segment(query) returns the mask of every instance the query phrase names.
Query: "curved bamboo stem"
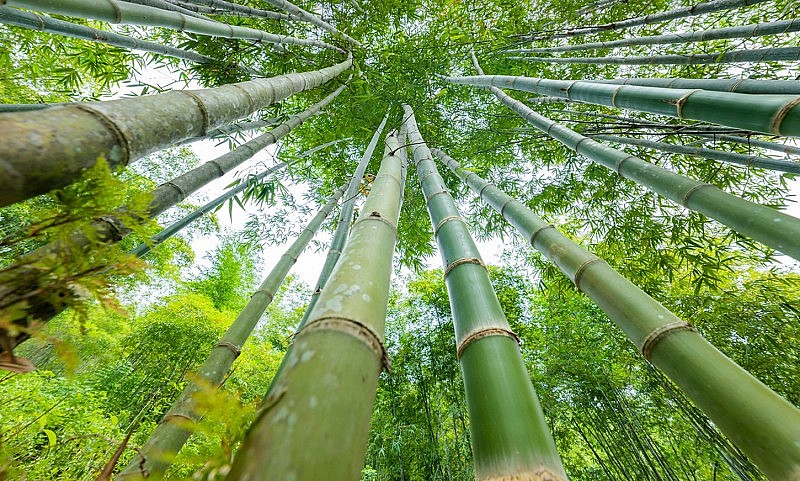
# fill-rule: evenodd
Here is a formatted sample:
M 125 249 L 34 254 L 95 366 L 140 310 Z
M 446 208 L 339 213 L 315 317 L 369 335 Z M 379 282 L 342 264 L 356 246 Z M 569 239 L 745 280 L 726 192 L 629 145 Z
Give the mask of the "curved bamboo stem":
M 800 95 L 800 82 L 793 80 L 732 79 L 695 79 L 673 78 L 627 78 L 625 79 L 601 80 L 591 80 L 591 82 L 620 85 L 629 85 L 666 88 L 693 89 L 698 89 L 749 94 L 791 94 Z
M 209 132 L 299 92 L 320 86 L 350 67 L 353 61 L 351 57 L 342 63 L 316 71 L 288 74 L 266 79 L 258 79 L 209 89 L 176 91 L 133 98 L 65 105 L 37 111 L 0 114 L 0 130 L 5 136 L 0 146 L 0 207 L 67 185 L 75 180 L 100 157 L 105 158 L 111 167 L 115 168 L 186 139 L 205 136 Z M 32 136 L 38 139 L 34 144 L 28 140 Z
M 800 61 L 800 47 L 781 47 L 779 48 L 769 48 L 737 50 L 707 54 L 685 54 L 638 56 L 612 57 L 508 57 L 513 60 L 521 60 L 533 62 L 541 62 L 563 64 L 601 64 L 630 65 L 685 65 L 754 62 L 783 61 Z
M 613 269 L 605 262 L 566 237 L 523 204 L 509 196 L 474 173 L 462 168 L 457 162 L 438 149 L 433 149 L 434 154 L 477 194 L 516 228 L 522 236 L 572 280 L 578 289 L 592 298 L 629 338 L 644 356 L 671 379 L 712 419 L 715 424 L 773 480 L 800 480 L 800 411 L 752 376 L 716 349 L 691 327 Z
M 566 475 L 518 346 L 516 336 L 511 330 L 491 284 L 487 270 L 464 222 L 438 171 L 418 128 L 412 109 L 404 104 L 405 123 L 420 185 L 424 194 L 442 259 L 456 336 L 457 352 L 463 375 L 470 421 L 470 428 L 476 480 L 566 480 Z

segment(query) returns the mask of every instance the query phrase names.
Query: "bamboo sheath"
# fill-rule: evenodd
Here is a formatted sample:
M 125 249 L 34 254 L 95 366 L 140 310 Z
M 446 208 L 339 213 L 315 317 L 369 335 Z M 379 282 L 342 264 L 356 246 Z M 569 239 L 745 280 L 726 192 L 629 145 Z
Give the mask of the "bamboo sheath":
M 33 325 L 46 322 L 65 308 L 65 303 L 76 295 L 64 282 L 46 286 L 42 282 L 54 283 L 43 276 L 43 271 L 49 269 L 46 265 L 55 259 L 67 265 L 76 251 L 86 251 L 99 243 L 116 243 L 132 231 L 115 216 L 107 216 L 92 223 L 88 228 L 88 232 L 75 232 L 68 241 L 56 241 L 41 247 L 18 259 L 16 263 L 0 272 L 0 314 L 21 328 L 21 332 L 11 335 L 4 329 L 0 329 L 0 354 L 8 346 L 12 348 L 29 337 L 27 330 Z M 259 151 L 274 143 L 330 103 L 345 87 L 346 83 L 321 101 L 272 130 L 219 157 L 181 175 L 155 189 L 145 217 L 151 219 L 183 200 L 190 194 L 211 181 L 222 176 L 253 156 Z M 25 302 L 26 309 L 18 309 L 18 302 Z M 25 291 L 20 292 L 20 286 L 24 286 Z
M 605 135 L 590 135 L 596 141 L 606 141 L 630 145 L 634 145 L 671 153 L 694 155 L 708 159 L 750 167 L 758 167 L 781 172 L 800 173 L 800 162 L 782 160 L 722 151 L 654 141 L 642 139 L 603 134 Z
M 324 263 L 306 309 L 295 331 L 300 332 L 305 326 L 311 313 L 331 274 L 340 257 L 348 238 L 353 217 L 355 202 L 358 195 L 360 186 L 368 165 L 373 156 L 374 152 L 388 119 L 389 111 L 385 116 L 374 133 L 347 187 L 344 201 L 340 210 L 336 228 Z M 284 368 L 293 348 L 293 343 L 288 348 L 275 374 L 267 392 L 269 394 Z
M 288 21 L 294 18 L 288 15 L 277 12 L 263 10 L 221 0 L 195 0 L 190 3 L 192 3 L 204 6 L 213 9 L 223 10 L 212 13 L 238 13 L 250 16 Z
M 652 87 L 687 89 L 698 89 L 747 94 L 789 94 L 800 95 L 800 80 L 771 80 L 749 79 L 695 79 L 673 78 L 627 78 L 625 79 L 601 80 L 591 80 L 591 82 L 620 85 L 630 85 Z
M 345 53 L 345 51 L 335 46 L 320 41 L 273 34 L 251 28 L 226 24 L 214 20 L 195 17 L 172 11 L 115 0 L 0 0 L 0 4 L 44 12 L 104 21 L 112 23 L 160 27 L 205 35 L 236 39 L 251 40 L 276 44 L 320 47 Z
M 516 228 L 522 236 L 572 280 L 578 289 L 590 297 L 626 334 L 642 355 L 660 369 L 686 393 L 738 447 L 773 480 L 800 480 L 800 411 L 741 368 L 711 345 L 687 323 L 680 319 L 617 272 L 605 262 L 566 237 L 524 205 L 472 172 L 467 171 L 441 150 L 433 149 L 434 154 L 478 195 Z
M 250 300 L 211 351 L 210 355 L 189 382 L 134 458 L 127 465 L 117 479 L 144 479 L 151 476 L 163 476 L 193 431 L 193 425 L 204 415 L 195 398 L 209 387 L 215 388 L 219 386 L 266 309 L 271 302 L 292 266 L 337 204 L 345 189 L 343 184 L 312 219 L 307 226 L 281 257 L 259 287 L 252 295 Z
M 266 79 L 258 79 L 209 89 L 174 91 L 161 94 L 107 101 L 72 104 L 37 111 L 0 114 L 0 131 L 5 135 L 0 150 L 0 207 L 67 185 L 78 179 L 83 170 L 95 164 L 97 158 L 106 158 L 112 169 L 183 140 L 201 136 L 299 92 L 320 86 L 350 67 L 353 61 L 351 57 L 342 63 L 316 71 L 288 74 Z
M 292 480 L 296 481 L 343 480 L 358 480 L 361 476 L 379 373 L 388 362 L 384 345 L 384 330 L 401 192 L 401 159 L 393 154 L 398 148 L 396 131 L 387 136 L 387 149 L 372 188 L 339 261 L 336 265 L 306 325 L 298 334 L 285 368 L 261 408 L 233 462 L 227 481 Z
M 581 102 L 652 113 L 684 119 L 700 120 L 741 129 L 770 134 L 800 137 L 800 95 L 757 95 L 712 91 L 697 89 L 684 89 L 602 84 L 587 81 L 557 80 L 497 75 L 483 75 L 467 77 L 444 77 L 451 83 L 484 87 L 499 87 L 564 98 Z
M 492 93 L 504 104 L 532 125 L 581 155 L 689 209 L 697 211 L 739 232 L 796 259 L 800 259 L 800 220 L 771 208 L 756 204 L 725 192 L 710 184 L 699 182 L 649 163 L 637 157 L 601 144 L 549 119 L 542 116 L 495 87 L 491 87 Z M 714 92 L 694 91 L 709 94 L 741 96 L 745 94 L 723 94 Z M 752 105 L 750 115 L 758 109 L 758 105 Z M 624 85 L 615 87 L 624 90 Z M 627 87 L 637 89 L 646 87 Z
M 461 366 L 466 394 L 476 480 L 518 480 L 522 481 L 563 480 L 567 478 L 543 413 L 520 352 L 516 336 L 510 328 L 491 284 L 487 270 L 465 224 L 434 163 L 430 153 L 418 129 L 413 112 L 409 106 L 404 105 L 405 123 L 419 181 L 424 194 L 442 260 L 456 335 L 457 353 Z
M 595 42 L 573 45 L 565 45 L 556 47 L 506 50 L 505 53 L 544 53 L 567 52 L 647 45 L 657 45 L 700 42 L 723 39 L 749 38 L 795 32 L 800 31 L 800 19 L 789 19 L 789 20 L 766 22 L 742 26 L 664 34 L 652 36 L 641 36 L 606 42 Z
M 616 30 L 657 23 L 709 13 L 744 7 L 767 2 L 771 0 L 714 0 L 685 7 L 681 7 L 663 12 L 632 18 L 597 26 L 571 29 L 557 34 L 544 36 L 528 35 L 533 40 L 545 40 L 553 38 L 562 38 L 579 36 L 612 30 Z
M 781 47 L 779 48 L 769 48 L 737 50 L 707 54 L 684 54 L 616 57 L 607 56 L 603 57 L 507 57 L 513 60 L 521 60 L 533 62 L 540 62 L 564 64 L 605 64 L 628 65 L 684 65 L 753 62 L 782 61 L 789 61 L 794 62 L 800 60 L 800 47 Z

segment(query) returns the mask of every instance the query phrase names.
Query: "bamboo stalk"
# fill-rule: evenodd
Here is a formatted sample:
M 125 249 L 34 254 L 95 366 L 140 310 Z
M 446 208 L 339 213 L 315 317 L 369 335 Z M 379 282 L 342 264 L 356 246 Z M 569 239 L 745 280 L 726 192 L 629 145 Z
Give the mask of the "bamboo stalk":
M 134 458 L 127 465 L 117 478 L 127 480 L 144 479 L 150 476 L 162 476 L 193 432 L 195 423 L 199 421 L 203 414 L 195 398 L 207 387 L 215 388 L 219 386 L 266 309 L 272 301 L 287 274 L 338 202 L 345 190 L 345 184 L 338 189 L 312 219 L 307 226 L 281 257 L 219 341 L 212 349 L 209 356 L 183 390 Z
M 609 56 L 605 57 L 508 57 L 508 59 L 561 64 L 596 64 L 635 65 L 685 65 L 753 62 L 784 61 L 794 62 L 800 60 L 800 47 L 781 47 L 777 48 L 769 48 L 736 50 L 706 54 L 684 54 L 613 57 Z
M 374 133 L 347 187 L 347 191 L 339 215 L 336 228 L 324 263 L 306 309 L 295 331 L 300 332 L 305 326 L 339 259 L 346 244 L 353 220 L 355 203 L 363 177 L 388 119 L 389 113 L 388 111 Z M 294 344 L 290 344 L 277 370 L 267 391 L 267 395 L 271 394 L 274 384 L 279 378 L 292 351 Z
M 800 411 L 741 368 L 711 345 L 687 323 L 679 318 L 617 272 L 605 262 L 566 237 L 523 204 L 509 196 L 474 173 L 466 170 L 441 150 L 433 149 L 433 153 L 478 195 L 515 227 L 526 240 L 552 262 L 604 311 L 638 348 L 639 352 L 677 384 L 686 395 L 712 419 L 715 424 L 773 480 L 800 480 Z
M 391 153 L 397 150 L 397 133 L 393 132 L 386 138 L 387 149 L 371 191 L 340 258 L 306 325 L 297 336 L 285 369 L 262 405 L 261 411 L 236 455 L 232 468 L 226 479 L 232 481 L 286 480 L 305 481 L 360 479 L 379 373 L 388 362 L 384 341 L 384 328 L 400 204 L 400 159 Z
M 118 242 L 130 233 L 131 229 L 123 224 L 118 217 L 110 215 L 96 221 L 89 225 L 86 230 L 74 233 L 68 240 L 51 242 L 19 258 L 15 263 L 0 272 L 0 317 L 13 325 L 17 332 L 11 334 L 7 328 L 0 328 L 0 355 L 6 349 L 13 348 L 28 337 L 32 326 L 44 324 L 65 308 L 67 302 L 75 298 L 76 294 L 66 284 L 47 278 L 47 264 L 55 259 L 68 266 L 76 252 L 85 252 L 97 245 Z M 211 181 L 222 176 L 287 134 L 327 105 L 345 88 L 346 83 L 321 101 L 272 130 L 223 155 L 177 177 L 155 189 L 145 217 L 151 219 L 184 199 L 190 194 Z
M 635 145 L 666 152 L 699 156 L 708 159 L 750 167 L 758 167 L 775 171 L 793 173 L 800 173 L 800 162 L 768 158 L 751 155 L 746 155 L 733 152 L 725 152 L 713 149 L 701 148 L 635 138 L 631 138 L 612 135 L 592 135 L 591 138 L 598 141 L 607 141 L 630 145 Z
M 208 20 L 208 18 L 197 12 L 182 7 L 178 5 L 165 0 L 121 0 L 125 2 L 148 6 L 181 13 L 185 15 Z
M 489 87 L 497 99 L 532 125 L 576 152 L 601 165 L 689 209 L 697 211 L 743 234 L 796 259 L 800 259 L 800 220 L 771 208 L 757 204 L 727 193 L 713 185 L 696 181 L 649 163 L 637 157 L 601 144 L 539 114 L 495 87 Z M 622 89 L 649 89 L 644 87 L 611 86 L 592 84 L 597 87 L 609 87 L 618 89 L 616 103 L 621 103 L 621 98 L 625 98 L 625 105 L 633 105 L 628 96 L 623 95 Z M 723 96 L 752 96 L 745 94 L 740 94 L 699 91 L 687 91 L 691 94 L 703 94 L 701 98 Z M 652 104 L 657 100 L 666 104 L 661 97 L 651 95 L 647 100 Z M 749 115 L 757 114 L 761 105 L 751 105 Z M 473 77 L 492 80 L 497 77 L 489 76 Z M 582 82 L 565 82 L 572 87 Z M 691 113 L 698 112 L 696 106 L 692 106 Z M 797 124 L 800 132 L 800 114 Z M 660 91 L 668 89 L 652 89 Z
M 176 91 L 133 98 L 65 105 L 37 111 L 0 114 L 0 131 L 5 136 L 0 148 L 0 207 L 67 185 L 75 180 L 100 157 L 105 158 L 111 167 L 115 168 L 186 139 L 203 136 L 209 132 L 299 92 L 320 86 L 350 67 L 353 61 L 351 56 L 344 62 L 316 71 L 288 74 L 266 79 L 258 79 L 209 89 Z
M 690 89 L 667 88 L 601 84 L 587 81 L 557 80 L 495 75 L 465 77 L 444 77 L 448 82 L 479 87 L 499 87 L 564 98 L 581 102 L 652 113 L 683 119 L 699 120 L 742 129 L 770 134 L 800 137 L 800 95 L 758 95 Z
M 256 17 L 274 19 L 288 21 L 294 18 L 288 15 L 266 10 L 254 8 L 242 5 L 221 0 L 205 0 L 190 2 L 192 3 L 204 6 L 212 9 L 212 13 L 227 13 L 231 12 Z
M 226 64 L 227 62 L 209 57 L 200 54 L 153 42 L 142 40 L 119 34 L 73 23 L 4 6 L 0 6 L 0 23 L 22 27 L 94 42 L 102 43 L 119 47 L 159 54 L 203 64 L 212 63 Z M 256 71 L 243 66 L 233 66 L 238 69 L 252 75 L 260 75 Z M 0 112 L 11 111 L 7 108 L 0 110 Z
M 304 46 L 314 46 L 334 50 L 344 54 L 345 51 L 335 46 L 320 41 L 273 34 L 250 28 L 225 24 L 214 20 L 188 16 L 182 13 L 152 7 L 113 0 L 4 0 L 5 5 L 24 8 L 44 12 L 104 21 L 112 23 L 161 27 L 205 35 L 236 39 L 254 40 L 267 43 Z
M 800 31 L 800 19 L 790 19 L 786 20 L 766 22 L 742 26 L 673 33 L 651 36 L 640 36 L 605 42 L 595 42 L 573 45 L 565 45 L 556 47 L 506 50 L 506 53 L 545 53 L 568 52 L 647 45 L 658 45 L 699 42 L 723 39 L 749 38 L 787 33 Z
M 293 16 L 276 12 L 261 10 L 258 11 L 274 14 L 267 17 L 254 13 L 245 13 L 241 11 L 234 11 L 230 9 L 223 9 L 216 7 L 203 6 L 176 0 L 174 0 L 174 4 L 190 11 L 206 15 L 223 15 L 234 16 L 242 18 L 270 18 L 285 21 L 289 21 L 295 18 Z
M 312 24 L 335 35 L 340 36 L 348 42 L 361 48 L 362 44 L 345 33 L 340 31 L 317 16 L 298 7 L 292 3 L 286 0 L 263 0 L 267 3 L 285 11 L 297 18 L 303 20 Z M 193 0 L 203 2 L 209 0 Z
M 733 79 L 696 79 L 674 78 L 627 78 L 625 79 L 599 80 L 590 80 L 593 82 L 620 85 L 630 85 L 652 87 L 690 89 L 698 89 L 747 94 L 791 94 L 800 95 L 800 81 L 794 80 Z
M 235 133 L 247 131 L 258 130 L 262 128 L 280 124 L 280 118 L 272 118 L 272 119 L 235 123 L 223 126 L 207 133 L 207 135 L 186 139 L 176 144 L 181 145 L 198 141 L 216 138 L 226 137 Z
M 713 0 L 686 7 L 681 7 L 659 13 L 632 18 L 597 26 L 577 28 L 547 36 L 527 35 L 533 40 L 545 40 L 553 38 L 563 38 L 580 36 L 608 31 L 658 23 L 681 18 L 685 18 L 715 12 L 739 8 L 764 3 L 771 0 Z
M 491 284 L 487 270 L 464 222 L 438 171 L 418 128 L 412 109 L 404 104 L 405 122 L 420 184 L 424 194 L 443 262 L 444 272 L 456 334 L 457 352 L 463 375 L 470 421 L 470 428 L 476 480 L 518 480 L 522 481 L 547 480 L 567 480 L 566 475 L 520 352 L 517 338 L 510 328 Z

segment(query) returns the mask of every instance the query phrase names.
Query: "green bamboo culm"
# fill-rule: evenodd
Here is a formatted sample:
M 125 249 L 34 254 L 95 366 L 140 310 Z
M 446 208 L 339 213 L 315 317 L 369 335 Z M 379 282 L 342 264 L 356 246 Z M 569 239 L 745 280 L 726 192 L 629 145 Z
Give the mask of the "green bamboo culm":
M 610 56 L 600 57 L 523 57 L 513 56 L 508 58 L 512 60 L 522 60 L 532 62 L 538 62 L 564 64 L 641 65 L 685 65 L 708 64 L 720 64 L 750 62 L 775 62 L 779 61 L 794 62 L 800 60 L 800 47 L 779 47 L 775 48 L 769 48 L 736 50 L 706 54 L 683 54 L 615 57 Z
M 181 13 L 186 15 L 207 20 L 209 19 L 201 14 L 166 0 L 123 0 L 129 3 L 148 6 Z
M 476 480 L 558 481 L 567 478 L 543 413 L 520 352 L 517 338 L 510 328 L 491 284 L 487 270 L 464 222 L 438 171 L 419 131 L 413 112 L 409 106 L 404 105 L 404 118 L 418 178 L 424 194 L 443 262 L 444 272 L 456 334 L 457 351 L 465 386 Z
M 360 479 L 367 445 L 370 422 L 379 373 L 388 362 L 384 345 L 384 329 L 401 194 L 401 159 L 394 153 L 398 151 L 397 131 L 392 131 L 387 138 L 385 154 L 369 195 L 341 256 L 304 328 L 298 333 L 285 367 L 262 406 L 233 462 L 227 481 L 251 481 L 282 480 L 307 481 Z
M 288 162 L 282 162 L 256 175 L 251 177 L 209 202 L 173 223 L 152 237 L 147 242 L 143 242 L 128 252 L 130 254 L 141 258 L 148 253 L 154 248 L 161 244 L 204 215 L 212 211 L 244 190 L 251 184 L 249 182 L 262 180 L 267 176 L 282 170 L 288 166 Z
M 28 9 L 42 12 L 103 21 L 120 24 L 161 27 L 187 32 L 233 39 L 252 40 L 275 44 L 319 47 L 345 53 L 342 49 L 319 40 L 302 39 L 288 36 L 273 34 L 247 27 L 230 25 L 209 19 L 200 18 L 173 11 L 116 0 L 4 0 L 4 4 L 8 6 Z
M 569 99 L 581 102 L 652 113 L 684 119 L 699 120 L 721 125 L 769 134 L 800 137 L 800 95 L 757 95 L 703 90 L 602 84 L 588 81 L 556 80 L 498 75 L 481 75 L 468 77 L 444 77 L 448 82 L 479 87 L 498 87 Z
M 4 135 L 4 141 L 0 143 L 0 157 L 3 161 L 0 179 L 0 206 L 11 204 L 68 184 L 78 179 L 82 172 L 93 165 L 100 156 L 106 159 L 110 167 L 115 168 L 186 139 L 199 137 L 301 91 L 313 89 L 329 81 L 350 67 L 353 61 L 351 55 L 345 62 L 316 71 L 288 74 L 266 79 L 259 79 L 202 90 L 186 90 L 115 100 L 64 105 L 43 110 L 0 114 L 0 130 Z M 36 144 L 26 141 L 34 132 L 39 140 Z
M 382 134 L 389 115 L 388 111 L 374 133 L 348 185 L 340 211 L 335 231 L 322 268 L 308 304 L 295 332 L 301 331 L 305 326 L 332 272 L 340 257 L 349 236 L 351 222 L 353 221 L 354 209 L 360 186 L 368 165 L 373 156 L 377 144 Z M 266 395 L 271 392 L 274 384 L 279 378 L 291 353 L 293 347 L 293 343 L 288 348 L 275 374 Z
M 571 29 L 552 35 L 538 35 L 534 34 L 527 36 L 532 40 L 546 40 L 554 38 L 561 38 L 574 37 L 614 30 L 618 30 L 638 26 L 654 24 L 676 19 L 695 16 L 703 14 L 739 8 L 768 2 L 771 0 L 713 0 L 684 7 L 680 7 L 663 12 L 623 20 L 597 26 Z
M 545 53 L 568 52 L 648 45 L 658 45 L 699 42 L 723 39 L 749 38 L 787 33 L 800 31 L 800 19 L 789 19 L 789 20 L 766 22 L 742 26 L 664 34 L 652 36 L 637 36 L 614 41 L 598 42 L 543 48 L 517 49 L 506 50 L 505 53 Z
M 689 324 L 679 318 L 617 272 L 604 261 L 561 234 L 553 225 L 546 222 L 524 205 L 472 172 L 465 169 L 441 150 L 433 149 L 433 153 L 478 195 L 517 229 L 522 236 L 572 280 L 577 288 L 591 298 L 626 334 L 642 355 L 672 379 L 692 400 L 771 480 L 800 481 L 800 411 L 741 368 L 710 344 Z
M 771 208 L 753 203 L 725 192 L 713 185 L 696 181 L 647 162 L 637 157 L 601 144 L 539 114 L 494 86 L 489 88 L 498 100 L 539 130 L 585 157 L 689 209 L 697 211 L 739 232 L 800 261 L 800 220 Z M 637 89 L 647 89 L 642 87 L 611 86 L 592 84 L 596 86 L 617 88 L 621 90 L 626 88 Z M 744 94 L 723 94 L 718 92 L 690 91 L 706 94 L 749 96 Z M 462 78 L 487 79 L 490 85 L 495 76 L 462 77 Z M 758 110 L 758 105 L 750 105 L 751 112 Z M 582 82 L 566 82 L 574 85 Z M 800 127 L 800 115 L 798 115 L 798 127 Z
M 629 85 L 651 87 L 687 89 L 698 89 L 749 94 L 789 94 L 800 95 L 800 82 L 793 80 L 729 79 L 695 79 L 673 78 L 625 78 L 627 79 L 590 80 L 593 82 L 620 85 Z
M 253 17 L 273 19 L 287 21 L 298 18 L 276 12 L 264 10 L 221 0 L 194 0 L 196 4 L 203 6 L 213 11 L 204 13 L 242 14 Z
M 215 64 L 224 65 L 228 62 L 215 59 L 193 52 L 153 42 L 138 39 L 108 31 L 101 30 L 86 26 L 8 7 L 0 6 L 0 23 L 76 38 L 83 40 L 102 43 L 119 47 L 153 53 L 181 59 L 202 64 Z M 232 66 L 251 75 L 258 75 L 258 72 L 243 66 Z
M 281 257 L 219 341 L 212 349 L 209 356 L 178 397 L 134 458 L 127 465 L 117 479 L 131 480 L 163 475 L 192 433 L 194 425 L 203 415 L 194 398 L 208 387 L 217 388 L 241 351 L 242 347 L 247 340 L 293 265 L 337 204 L 345 189 L 344 185 L 335 192 Z
M 780 172 L 795 173 L 800 173 L 800 162 L 790 161 L 736 153 L 669 143 L 614 135 L 592 135 L 591 138 L 597 141 L 603 141 L 629 145 L 634 145 L 665 152 L 698 156 L 708 159 L 750 167 L 757 167 Z
M 14 347 L 29 337 L 28 331 L 33 323 L 40 324 L 46 322 L 65 308 L 65 302 L 74 298 L 75 293 L 61 285 L 43 287 L 42 282 L 53 282 L 42 277 L 41 264 L 47 265 L 48 260 L 56 258 L 67 264 L 77 252 L 87 251 L 99 243 L 115 243 L 126 237 L 132 231 L 115 216 L 107 216 L 90 224 L 86 231 L 75 232 L 67 241 L 53 241 L 17 259 L 16 263 L 0 272 L 0 298 L 5 306 L 0 315 L 19 326 L 22 332 L 11 335 L 4 329 L 0 329 L 0 354 L 6 346 Z M 318 113 L 331 102 L 346 88 L 344 84 L 325 98 L 272 130 L 213 160 L 207 162 L 175 178 L 152 191 L 152 199 L 147 208 L 146 218 L 151 219 L 183 200 L 190 194 L 211 181 L 220 177 L 286 135 L 309 118 Z M 20 293 L 21 284 L 30 289 Z M 25 308 L 19 308 L 19 302 L 24 302 Z M 33 295 L 30 291 L 39 292 Z

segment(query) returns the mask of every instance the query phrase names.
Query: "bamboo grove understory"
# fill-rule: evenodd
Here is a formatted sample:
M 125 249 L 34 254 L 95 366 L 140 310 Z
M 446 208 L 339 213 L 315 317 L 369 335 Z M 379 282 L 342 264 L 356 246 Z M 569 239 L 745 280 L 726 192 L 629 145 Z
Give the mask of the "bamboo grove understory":
M 474 239 L 465 205 L 476 205 L 508 224 L 610 319 L 692 421 L 694 428 L 743 480 L 760 470 L 771 481 L 800 481 L 800 413 L 797 399 L 786 399 L 701 334 L 693 322 L 593 250 L 591 218 L 575 231 L 546 221 L 545 206 L 518 194 L 511 172 L 495 171 L 478 127 L 448 143 L 443 132 L 490 122 L 466 107 L 442 125 L 434 123 L 437 98 L 450 96 L 468 107 L 478 104 L 524 143 L 538 143 L 542 159 L 528 160 L 522 147 L 510 147 L 513 157 L 533 179 L 557 179 L 544 159 L 563 151 L 587 177 L 596 166 L 614 185 L 629 181 L 640 197 L 651 196 L 664 213 L 676 208 L 714 222 L 709 228 L 752 248 L 800 261 L 800 219 L 764 203 L 747 189 L 766 177 L 791 183 L 800 170 L 800 81 L 791 79 L 800 58 L 798 13 L 787 8 L 779 19 L 741 13 L 771 5 L 771 0 L 712 0 L 692 5 L 671 2 L 663 11 L 581 26 L 578 21 L 505 35 L 502 46 L 483 39 L 487 26 L 445 63 L 451 70 L 427 71 L 421 98 L 404 99 L 417 84 L 392 80 L 381 101 L 346 110 L 376 82 L 363 74 L 377 62 L 396 70 L 397 51 L 349 36 L 355 26 L 335 21 L 335 7 L 304 8 L 284 0 L 236 3 L 220 0 L 0 0 L 0 25 L 103 45 L 115 52 L 140 51 L 181 71 L 190 69 L 222 79 L 203 86 L 112 98 L 0 104 L 0 207 L 7 209 L 61 196 L 103 165 L 119 177 L 167 149 L 211 140 L 229 144 L 229 151 L 147 189 L 141 200 L 125 200 L 105 213 L 87 215 L 81 227 L 23 250 L 0 271 L 0 368 L 22 374 L 36 369 L 32 362 L 14 353 L 30 338 L 38 340 L 56 316 L 87 301 L 80 277 L 103 274 L 113 283 L 123 274 L 106 254 L 123 245 L 134 271 L 156 256 L 166 242 L 224 205 L 289 182 L 314 187 L 304 206 L 316 211 L 249 298 L 231 324 L 184 382 L 140 446 L 128 446 L 138 419 L 98 479 L 159 479 L 166 474 L 209 411 L 199 400 L 205 391 L 218 392 L 302 253 L 331 218 L 333 234 L 317 282 L 257 411 L 224 473 L 224 480 L 362 480 L 380 382 L 392 383 L 392 353 L 387 332 L 399 251 L 410 224 L 426 232 L 424 243 L 438 246 L 455 339 L 452 348 L 463 382 L 468 423 L 461 418 L 476 480 L 561 481 L 570 473 L 553 424 L 540 399 L 559 396 L 534 387 L 536 359 L 528 359 Z M 272 149 L 281 149 L 329 118 L 332 111 L 374 118 L 366 147 L 344 135 L 257 169 L 188 213 L 174 214 L 192 195 Z M 731 73 L 730 64 L 769 64 L 769 78 L 688 78 L 694 65 Z M 336 179 L 322 179 L 317 158 L 349 145 L 354 166 L 325 163 Z M 292 59 L 273 72 L 234 54 L 243 49 Z M 569 13 L 594 18 L 627 6 L 628 1 L 602 0 Z M 744 179 L 734 190 L 719 187 L 714 176 L 693 174 L 729 168 Z M 603 432 L 600 414 L 575 412 L 595 423 L 581 438 L 612 436 L 619 431 Z M 622 479 L 624 468 L 591 451 L 609 479 Z M 619 417 L 631 416 L 618 390 L 603 398 Z M 744 23 L 696 28 L 692 21 L 726 15 Z M 614 72 L 641 72 L 633 66 L 671 65 L 617 78 L 603 78 L 611 65 L 624 65 Z M 398 51 L 419 26 L 412 21 L 399 37 Z M 649 461 L 654 477 L 671 471 L 663 461 Z M 477 58 L 498 66 L 502 73 L 485 75 Z M 627 433 L 646 452 L 646 434 Z M 211 36 L 226 46 L 215 50 L 202 42 Z M 460 143 L 482 144 L 477 158 Z M 347 8 L 362 12 L 368 2 L 352 0 Z

